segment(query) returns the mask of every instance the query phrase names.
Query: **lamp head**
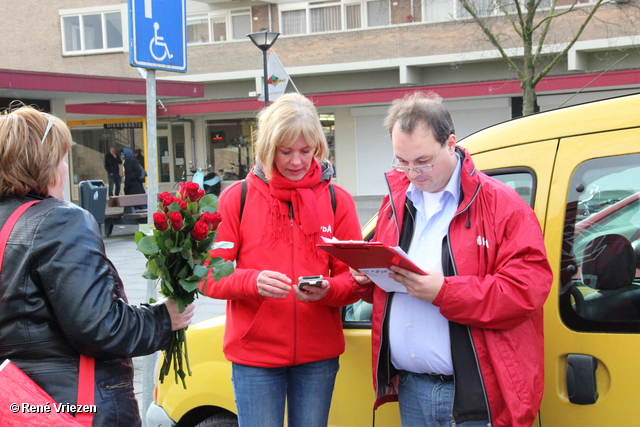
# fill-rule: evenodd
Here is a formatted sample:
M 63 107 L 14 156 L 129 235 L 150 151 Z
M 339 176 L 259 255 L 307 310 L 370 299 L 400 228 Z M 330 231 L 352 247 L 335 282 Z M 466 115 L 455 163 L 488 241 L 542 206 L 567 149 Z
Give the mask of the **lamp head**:
M 257 32 L 248 34 L 247 35 L 256 46 L 264 52 L 266 52 L 276 41 L 280 33 L 265 30 Z

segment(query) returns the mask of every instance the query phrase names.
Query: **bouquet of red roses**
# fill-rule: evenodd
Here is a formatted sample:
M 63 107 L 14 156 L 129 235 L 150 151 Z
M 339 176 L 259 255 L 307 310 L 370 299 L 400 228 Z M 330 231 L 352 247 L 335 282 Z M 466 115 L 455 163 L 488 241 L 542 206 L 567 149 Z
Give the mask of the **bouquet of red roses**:
M 210 194 L 206 195 L 196 182 L 181 183 L 176 198 L 166 191 L 158 195 L 158 211 L 153 214 L 153 225 L 141 226 L 135 237 L 137 249 L 147 257 L 146 270 L 142 277 L 152 280 L 158 280 L 160 284 L 159 294 L 177 301 L 181 313 L 201 292 L 198 285 L 211 269 L 215 280 L 233 273 L 233 264 L 218 257 L 212 259 L 208 251 L 217 247 L 228 247 L 231 243 L 221 242 L 215 243 L 216 231 L 222 219 L 217 210 L 217 196 Z M 173 332 L 171 345 L 164 353 L 164 358 L 160 373 L 161 383 L 173 365 L 177 384 L 179 376 L 186 389 L 185 370 L 191 375 L 188 360 L 185 329 Z

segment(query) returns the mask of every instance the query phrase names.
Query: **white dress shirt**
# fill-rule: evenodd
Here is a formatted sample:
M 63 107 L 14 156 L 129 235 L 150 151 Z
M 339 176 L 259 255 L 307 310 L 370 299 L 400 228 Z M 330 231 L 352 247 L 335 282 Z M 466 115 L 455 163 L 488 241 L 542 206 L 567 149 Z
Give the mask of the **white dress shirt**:
M 416 373 L 431 373 L 447 375 L 453 375 L 448 320 L 440 314 L 439 308 L 430 303 L 410 296 L 406 293 L 396 292 L 393 298 L 390 313 L 389 331 L 392 363 L 396 368 Z M 461 164 L 459 160 L 450 180 L 443 191 L 436 193 L 421 192 L 411 183 L 407 190 L 407 196 L 416 207 L 416 216 L 414 220 L 414 232 L 408 254 L 410 259 L 422 269 L 433 269 L 442 272 L 442 242 L 447 233 L 451 221 L 458 206 Z

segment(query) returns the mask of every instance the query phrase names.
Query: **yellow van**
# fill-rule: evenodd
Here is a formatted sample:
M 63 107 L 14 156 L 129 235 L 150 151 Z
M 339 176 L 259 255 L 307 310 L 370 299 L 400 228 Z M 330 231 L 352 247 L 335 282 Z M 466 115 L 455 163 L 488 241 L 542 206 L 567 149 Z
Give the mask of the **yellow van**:
M 460 141 L 472 155 L 478 168 L 511 186 L 534 208 L 543 229 L 549 260 L 554 272 L 554 283 L 545 308 L 545 391 L 539 416 L 534 425 L 540 427 L 637 425 L 640 415 L 638 387 L 640 383 L 640 190 L 640 94 L 550 111 L 514 120 L 485 129 Z M 157 387 L 154 401 L 147 414 L 147 426 L 230 426 L 237 425 L 231 380 L 231 369 L 222 352 L 224 316 L 194 325 L 188 329 L 189 353 L 193 375 L 188 378 L 188 389 L 167 379 Z M 330 426 L 400 426 L 397 404 L 385 404 L 374 413 L 372 407 L 374 399 L 371 375 L 370 305 L 360 302 L 344 309 L 344 324 L 347 347 L 341 359 L 329 422 Z M 374 220 L 362 230 L 366 236 L 376 224 Z

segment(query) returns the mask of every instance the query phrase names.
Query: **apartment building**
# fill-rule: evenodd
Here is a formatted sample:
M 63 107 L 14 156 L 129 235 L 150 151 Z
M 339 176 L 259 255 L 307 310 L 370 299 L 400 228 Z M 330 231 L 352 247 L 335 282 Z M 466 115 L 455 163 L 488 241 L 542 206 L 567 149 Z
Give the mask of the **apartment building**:
M 292 80 L 286 91 L 297 90 L 313 99 L 321 115 L 336 171 L 336 181 L 355 195 L 380 195 L 386 192 L 381 172 L 389 170 L 393 151 L 381 123 L 391 101 L 415 90 L 439 93 L 452 113 L 458 138 L 521 114 L 521 83 L 456 0 L 336 0 L 302 1 L 191 0 L 187 2 L 188 71 L 184 73 L 157 71 L 157 134 L 159 191 L 169 190 L 193 163 L 223 175 L 226 182 L 242 178 L 253 164 L 253 135 L 256 113 L 265 105 L 256 98 L 263 88 L 262 53 L 245 35 L 265 29 L 281 33 L 273 48 Z M 18 98 L 52 112 L 69 122 L 76 143 L 70 156 L 71 197 L 77 199 L 77 182 L 88 179 L 106 179 L 101 160 L 109 146 L 145 148 L 145 81 L 137 69 L 129 64 L 128 5 L 121 0 L 25 0 L 4 5 L 1 21 L 4 30 L 0 68 L 0 106 Z M 602 7 L 569 53 L 537 86 L 539 109 L 544 110 L 640 90 L 640 60 L 637 0 L 617 0 Z M 544 52 L 560 52 L 583 20 L 585 13 L 581 9 L 554 20 Z M 507 24 L 501 34 L 512 57 L 518 62 L 522 56 L 522 42 Z M 498 23 L 505 20 L 499 13 L 491 12 Z M 569 6 L 558 5 L 558 11 L 567 11 Z

